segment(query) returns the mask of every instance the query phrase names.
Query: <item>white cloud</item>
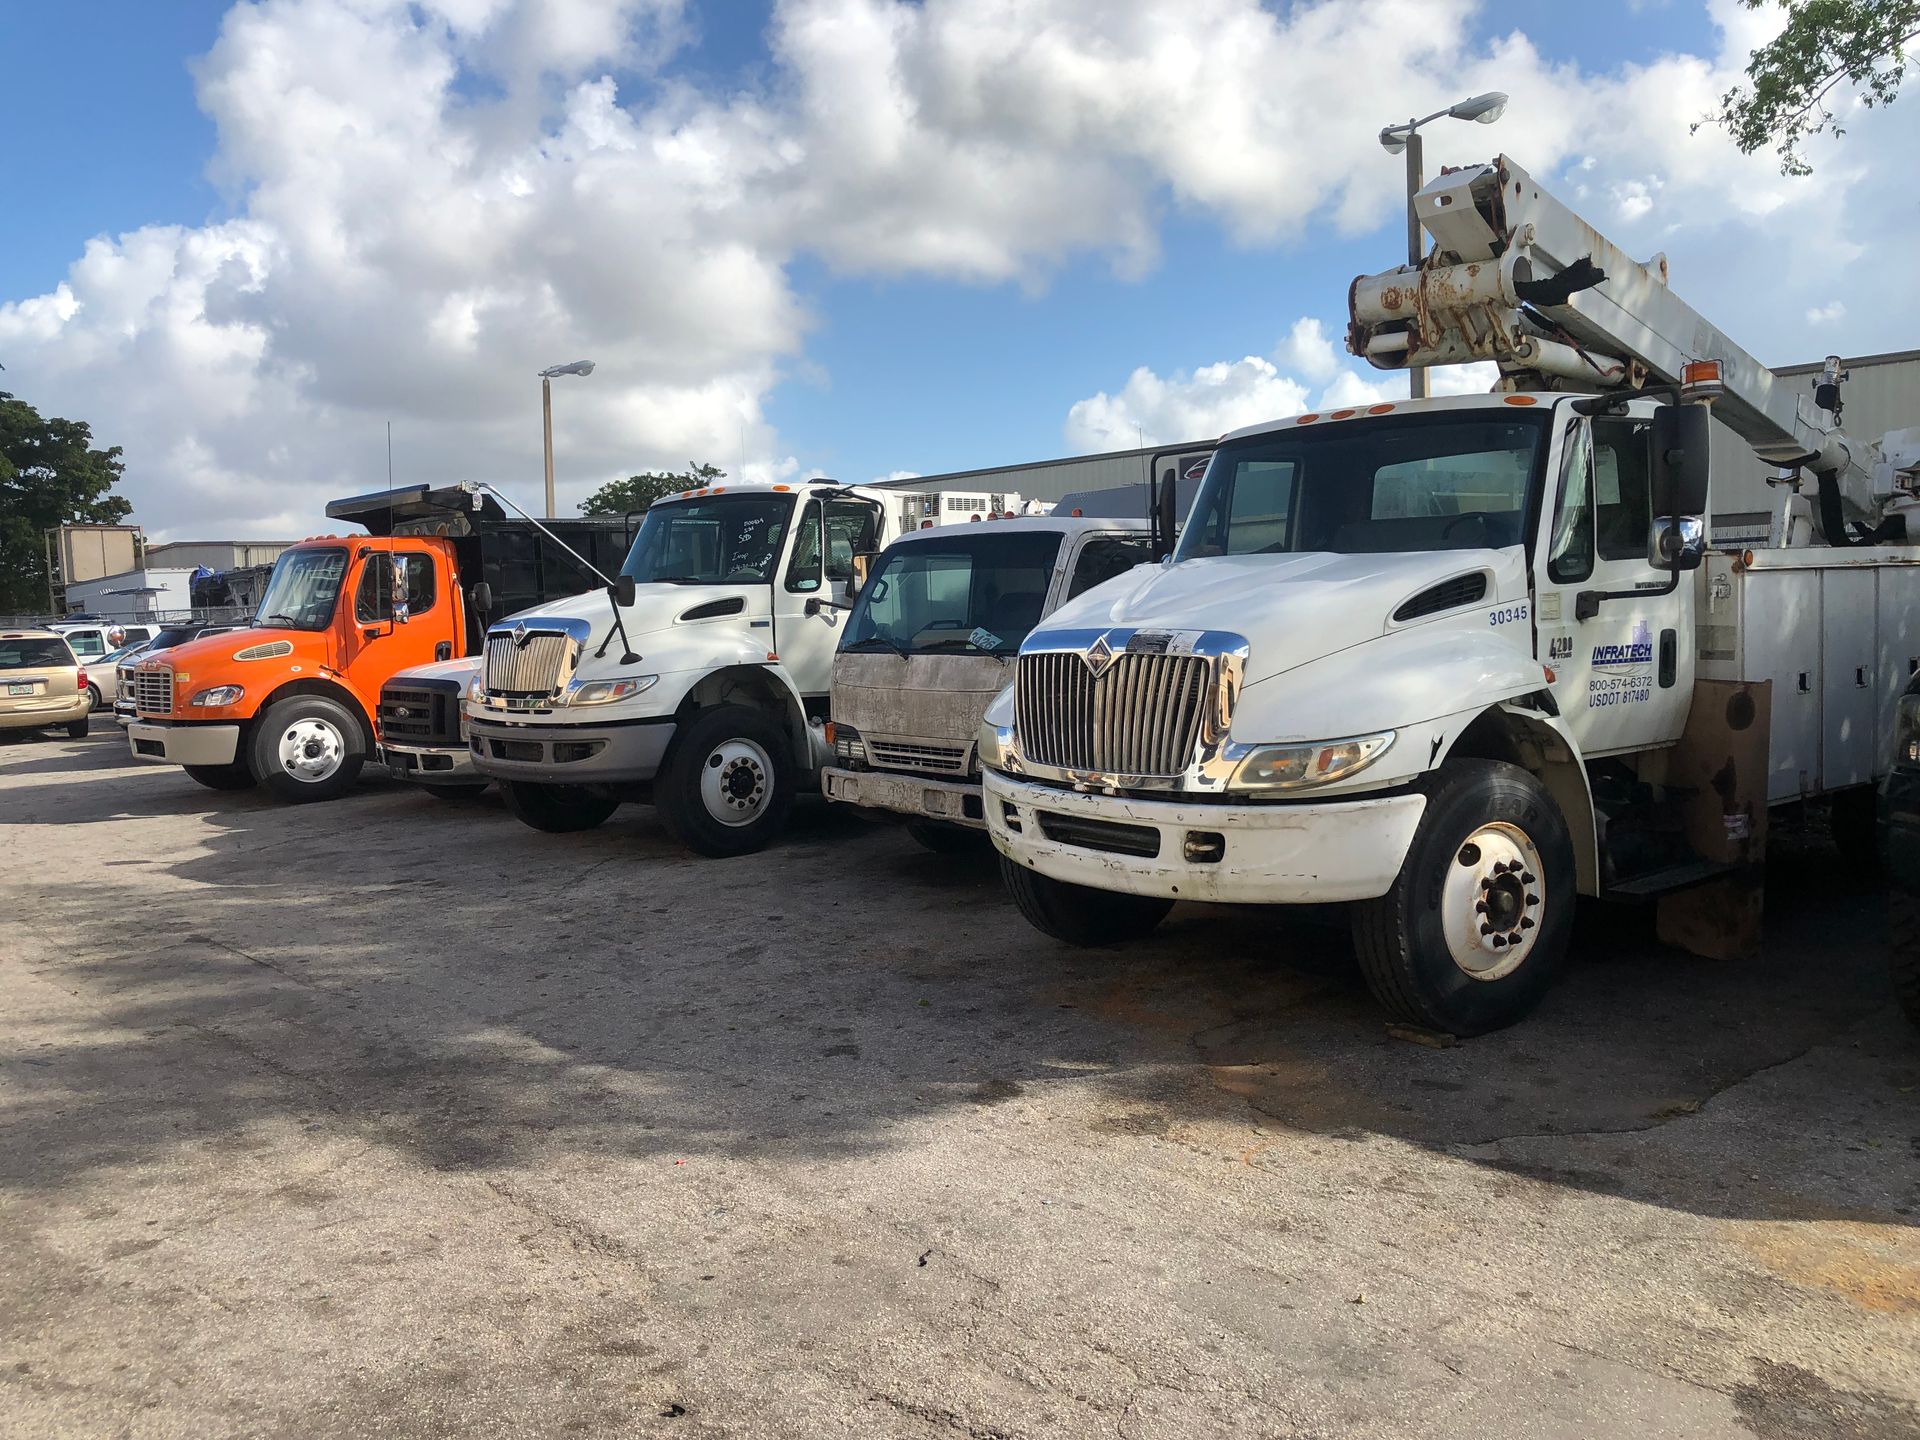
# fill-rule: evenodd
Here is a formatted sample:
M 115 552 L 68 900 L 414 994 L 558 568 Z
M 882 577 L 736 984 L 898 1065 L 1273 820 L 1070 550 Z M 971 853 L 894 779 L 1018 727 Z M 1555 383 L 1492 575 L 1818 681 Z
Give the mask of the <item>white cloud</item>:
M 1844 302 L 1836 300 L 1823 305 L 1806 309 L 1806 320 L 1810 326 L 1827 326 L 1844 319 L 1847 312 Z
M 1854 350 L 1913 343 L 1887 330 L 1920 310 L 1913 276 L 1860 263 L 1872 246 L 1894 253 L 1911 220 L 1895 185 L 1913 136 L 1913 106 L 1853 116 L 1845 142 L 1815 147 L 1812 180 L 1783 179 L 1770 157 L 1739 158 L 1715 130 L 1688 134 L 1774 19 L 1729 0 L 1709 0 L 1725 36 L 1718 56 L 1673 56 L 1603 75 L 1545 62 L 1520 33 L 1478 47 L 1469 40 L 1475 0 L 1366 0 L 1275 9 L 1250 0 L 941 0 L 777 0 L 766 73 L 725 93 L 696 91 L 663 68 L 708 13 L 668 0 L 268 0 L 234 7 L 195 76 L 219 140 L 210 171 L 230 196 L 231 218 L 197 228 L 156 226 L 89 242 L 58 288 L 0 306 L 9 387 L 127 447 L 129 496 L 155 532 L 296 530 L 342 489 L 383 484 L 385 421 L 393 420 L 398 478 L 489 477 L 534 498 L 539 478 L 538 367 L 583 355 L 600 363 L 595 376 L 555 386 L 555 425 L 563 504 L 616 474 L 707 459 L 754 474 L 798 471 L 763 410 L 782 375 L 803 370 L 810 317 L 788 278 L 792 259 L 809 252 L 841 271 L 1042 287 L 1062 265 L 1091 255 L 1128 277 L 1151 270 L 1168 210 L 1208 217 L 1246 245 L 1369 231 L 1398 213 L 1401 175 L 1374 143 L 1381 94 L 1427 109 L 1460 92 L 1499 87 L 1514 97 L 1500 126 L 1440 126 L 1428 143 L 1430 167 L 1510 146 L 1541 180 L 1574 176 L 1590 220 L 1636 253 L 1669 252 L 1676 288 L 1762 355 L 1826 348 L 1813 313 L 1852 300 Z M 1161 377 L 1146 369 L 1075 407 L 1070 432 L 1098 444 L 1202 435 L 1291 407 L 1398 392 L 1398 378 L 1353 367 L 1319 321 L 1301 321 L 1269 355 Z M 1392 263 L 1391 239 L 1355 249 L 1354 272 Z

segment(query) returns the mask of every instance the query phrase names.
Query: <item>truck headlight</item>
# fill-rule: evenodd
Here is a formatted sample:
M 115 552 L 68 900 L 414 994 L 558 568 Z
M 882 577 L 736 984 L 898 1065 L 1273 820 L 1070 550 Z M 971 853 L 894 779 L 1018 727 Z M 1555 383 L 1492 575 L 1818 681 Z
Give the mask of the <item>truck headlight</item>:
M 214 708 L 229 706 L 239 700 L 245 692 L 242 686 L 229 685 L 206 689 L 193 694 L 188 702 L 191 707 Z
M 564 704 L 570 706 L 589 706 L 616 702 L 645 691 L 657 682 L 657 674 L 609 680 L 589 681 L 573 680 L 560 700 Z
M 842 722 L 828 721 L 825 728 L 825 737 L 833 751 L 837 761 L 846 766 L 865 768 L 869 762 L 864 740 L 855 728 Z
M 989 703 L 976 737 L 975 760 L 978 767 L 1005 772 L 1017 772 L 1021 769 L 1015 725 L 1014 687 L 1008 685 Z
M 477 670 L 470 680 L 466 692 L 466 698 L 468 702 L 476 704 L 482 703 L 485 695 L 485 686 L 483 672 Z
M 1894 764 L 1920 765 L 1920 693 L 1904 695 L 1899 701 L 1896 714 Z
M 1255 747 L 1239 762 L 1228 788 L 1249 791 L 1289 791 L 1332 783 L 1352 776 L 1367 767 L 1392 745 L 1396 732 L 1389 731 L 1363 736 L 1297 745 L 1268 745 Z

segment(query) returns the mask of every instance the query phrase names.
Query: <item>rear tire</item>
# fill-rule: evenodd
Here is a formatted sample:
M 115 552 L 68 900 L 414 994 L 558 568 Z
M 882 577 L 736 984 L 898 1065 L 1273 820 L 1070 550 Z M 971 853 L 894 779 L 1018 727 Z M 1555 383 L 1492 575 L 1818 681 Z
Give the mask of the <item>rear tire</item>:
M 1467 1037 L 1510 1026 L 1532 1010 L 1558 977 L 1565 959 L 1575 904 L 1575 862 L 1568 826 L 1546 790 L 1530 772 L 1502 761 L 1453 761 L 1426 779 L 1427 805 L 1399 875 L 1386 895 L 1352 906 L 1352 932 L 1359 965 L 1378 1002 L 1400 1021 Z
M 506 809 L 524 824 L 546 833 L 576 833 L 596 828 L 610 818 L 620 803 L 617 799 L 595 793 L 583 787 L 535 782 L 501 780 L 499 786 Z
M 357 717 L 341 703 L 321 695 L 299 694 L 272 704 L 253 731 L 250 752 L 252 770 L 277 798 L 296 803 L 331 801 L 354 786 L 367 755 L 367 741 Z
M 1104 945 L 1141 938 L 1152 932 L 1172 909 L 1172 900 L 1095 889 L 1043 876 L 1002 856 L 1000 866 L 1004 883 L 1021 913 L 1037 930 L 1065 943 L 1082 947 Z
M 1896 890 L 1891 893 L 1889 910 L 1890 930 L 1889 957 L 1890 974 L 1897 1000 L 1910 1023 L 1920 1028 L 1920 895 L 1904 890 Z
M 186 774 L 202 786 L 217 791 L 239 791 L 253 788 L 257 782 L 246 762 L 242 760 L 226 765 L 189 765 L 184 767 Z
M 90 727 L 90 717 L 84 717 L 79 720 L 67 723 L 64 728 L 67 736 L 73 739 L 79 739 L 88 737 Z
M 965 827 L 934 822 L 913 822 L 906 826 L 907 832 L 919 845 L 936 854 L 951 856 L 983 856 L 992 848 L 986 833 Z
M 87 687 L 90 705 L 90 712 L 100 709 L 103 703 L 103 698 L 98 687 L 90 682 Z
M 767 711 L 743 705 L 724 705 L 696 714 L 676 738 L 672 752 L 655 785 L 655 804 L 665 828 L 676 841 L 697 853 L 712 857 L 740 856 L 761 850 L 783 830 L 796 788 L 788 738 L 780 719 Z

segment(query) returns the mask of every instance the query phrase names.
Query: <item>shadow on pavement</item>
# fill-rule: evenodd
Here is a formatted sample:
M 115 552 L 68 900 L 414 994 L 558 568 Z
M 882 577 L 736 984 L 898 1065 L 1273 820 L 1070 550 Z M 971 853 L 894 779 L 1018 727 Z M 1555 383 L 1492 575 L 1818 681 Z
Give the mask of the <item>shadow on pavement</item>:
M 179 775 L 14 786 L 0 755 L 0 823 L 34 819 L 58 791 L 66 822 L 205 813 L 207 830 L 158 860 L 113 850 L 91 871 L 30 879 L 35 934 L 74 942 L 31 963 L 93 1003 L 90 1027 L 25 1017 L 0 1187 L 51 1190 L 88 1171 L 190 1146 L 244 1151 L 249 1126 L 297 1107 L 315 1123 L 405 1150 L 434 1167 L 512 1169 L 570 1156 L 820 1158 L 912 1145 L 915 1118 L 943 1109 L 1016 1103 L 1046 1107 L 1051 1086 L 1096 1089 L 1094 1133 L 1181 1136 L 1200 1124 L 1280 1131 L 1248 1164 L 1284 1164 L 1288 1143 L 1390 1137 L 1540 1181 L 1723 1218 L 1864 1218 L 1912 1225 L 1920 1170 L 1920 1049 L 1889 1017 L 1877 893 L 1823 847 L 1783 839 L 1774 856 L 1767 953 L 1749 965 L 1698 961 L 1654 943 L 1649 912 L 1585 907 L 1571 976 L 1529 1023 L 1449 1050 L 1396 1041 L 1352 968 L 1344 931 L 1325 916 L 1182 907 L 1154 938 L 1124 949 L 1073 951 L 1036 936 L 1004 899 L 992 858 L 927 854 L 902 832 L 808 804 L 781 846 L 729 862 L 691 858 L 669 842 L 649 807 L 626 806 L 600 831 L 557 837 L 525 830 L 491 799 L 456 807 L 395 784 L 369 785 L 345 803 L 301 807 L 203 791 Z M 89 742 L 66 754 L 77 773 L 112 768 Z

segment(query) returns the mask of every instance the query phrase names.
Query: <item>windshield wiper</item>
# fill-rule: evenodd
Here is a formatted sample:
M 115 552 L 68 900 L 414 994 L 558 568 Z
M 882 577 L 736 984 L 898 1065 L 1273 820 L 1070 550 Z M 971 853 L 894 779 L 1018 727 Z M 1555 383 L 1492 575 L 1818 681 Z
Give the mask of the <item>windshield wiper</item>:
M 299 624 L 295 617 L 278 612 L 262 617 L 256 617 L 254 624 L 255 628 L 265 625 L 270 626 L 277 624 L 281 624 L 288 628 L 299 628 Z
M 957 637 L 935 641 L 923 646 L 916 647 L 916 653 L 931 653 L 942 652 L 951 647 L 960 647 L 978 654 L 991 656 L 1004 662 L 1014 650 L 1002 648 L 988 648 L 975 645 L 971 639 L 964 637 Z
M 881 647 L 904 658 L 908 657 L 910 652 L 896 642 L 884 636 L 876 634 L 843 646 L 843 650 L 850 653 L 863 651 L 875 646 Z

